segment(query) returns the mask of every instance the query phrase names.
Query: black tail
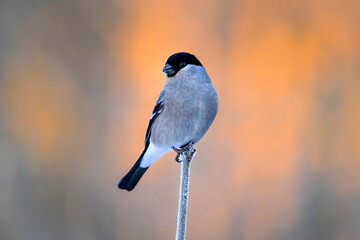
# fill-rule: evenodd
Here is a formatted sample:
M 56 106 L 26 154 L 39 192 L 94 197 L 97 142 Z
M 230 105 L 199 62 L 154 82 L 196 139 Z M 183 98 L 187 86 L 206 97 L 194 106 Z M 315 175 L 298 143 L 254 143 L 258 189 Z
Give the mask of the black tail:
M 125 190 L 130 191 L 134 189 L 136 185 L 139 181 L 148 168 L 144 168 L 140 167 L 140 163 L 145 153 L 147 148 L 145 148 L 145 149 L 137 161 L 131 169 L 120 181 L 118 185 L 118 188 L 123 189 L 127 189 Z

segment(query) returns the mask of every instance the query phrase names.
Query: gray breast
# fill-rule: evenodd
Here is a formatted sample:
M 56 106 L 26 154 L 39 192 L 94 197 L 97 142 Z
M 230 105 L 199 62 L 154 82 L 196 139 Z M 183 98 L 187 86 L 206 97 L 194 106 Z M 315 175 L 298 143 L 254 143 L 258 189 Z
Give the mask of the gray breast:
M 156 120 L 152 129 L 151 140 L 156 146 L 173 147 L 171 146 L 179 147 L 191 141 L 198 142 L 204 135 L 214 119 L 216 115 L 218 106 L 218 101 L 216 91 L 211 83 L 198 83 L 195 82 L 184 84 L 179 83 L 167 88 L 165 92 L 164 108 L 163 111 Z

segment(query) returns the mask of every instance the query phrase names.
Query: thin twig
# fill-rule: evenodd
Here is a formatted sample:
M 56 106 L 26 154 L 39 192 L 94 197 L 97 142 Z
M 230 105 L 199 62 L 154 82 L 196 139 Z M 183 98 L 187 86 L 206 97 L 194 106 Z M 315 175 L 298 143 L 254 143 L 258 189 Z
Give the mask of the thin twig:
M 177 225 L 176 240 L 185 240 L 186 227 L 187 213 L 188 199 L 189 183 L 190 165 L 192 160 L 195 155 L 195 150 L 192 145 L 191 145 L 189 149 L 181 153 L 181 160 L 182 158 L 181 167 L 180 187 L 179 198 L 179 203 L 178 216 Z

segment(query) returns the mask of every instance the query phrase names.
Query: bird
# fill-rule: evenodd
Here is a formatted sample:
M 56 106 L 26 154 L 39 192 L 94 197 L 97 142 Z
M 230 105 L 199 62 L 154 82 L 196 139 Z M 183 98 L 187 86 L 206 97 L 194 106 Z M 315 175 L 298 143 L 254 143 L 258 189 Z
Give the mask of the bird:
M 199 60 L 192 54 L 185 52 L 179 52 L 169 56 L 162 71 L 166 74 L 166 81 L 151 115 L 145 138 L 145 147 L 142 153 L 132 168 L 118 183 L 118 188 L 129 191 L 133 190 L 143 175 L 152 164 L 165 154 L 173 150 L 178 153 L 176 160 L 178 161 L 179 153 L 189 146 L 197 143 L 205 134 L 214 120 L 218 110 L 218 97 L 217 92 L 207 72 Z

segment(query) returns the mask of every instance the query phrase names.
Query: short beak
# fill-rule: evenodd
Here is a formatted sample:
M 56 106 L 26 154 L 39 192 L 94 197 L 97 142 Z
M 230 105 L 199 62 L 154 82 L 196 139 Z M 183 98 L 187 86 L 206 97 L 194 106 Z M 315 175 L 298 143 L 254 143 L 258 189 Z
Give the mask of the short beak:
M 176 72 L 174 67 L 169 64 L 166 64 L 163 69 L 163 72 L 167 74 L 168 77 L 174 76 Z

